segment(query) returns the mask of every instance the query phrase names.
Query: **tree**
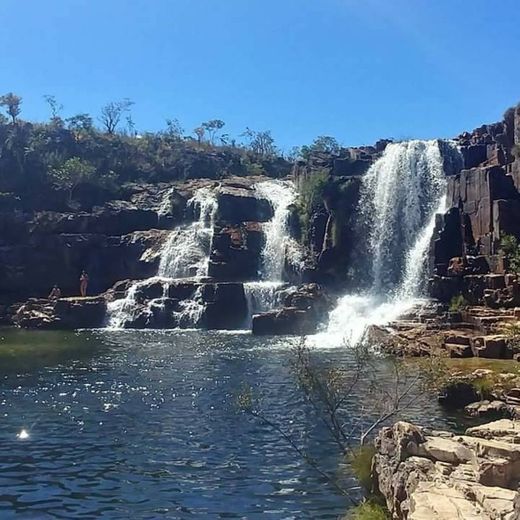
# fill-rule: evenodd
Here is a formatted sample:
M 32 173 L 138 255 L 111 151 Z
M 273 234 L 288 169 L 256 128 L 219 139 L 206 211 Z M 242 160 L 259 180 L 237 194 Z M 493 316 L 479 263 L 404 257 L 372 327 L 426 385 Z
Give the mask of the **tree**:
M 287 152 L 286 157 L 287 159 L 294 162 L 301 158 L 302 154 L 301 151 L 301 147 L 297 146 L 294 146 Z
M 364 341 L 347 346 L 353 357 L 348 367 L 342 368 L 317 360 L 313 352 L 303 340 L 295 347 L 292 368 L 298 386 L 305 396 L 308 403 L 315 409 L 318 419 L 323 425 L 345 460 L 349 461 L 357 476 L 368 471 L 372 457 L 367 442 L 377 429 L 383 426 L 407 409 L 420 403 L 426 404 L 431 397 L 429 391 L 437 381 L 437 367 L 441 364 L 437 358 L 431 358 L 432 364 L 431 370 L 426 364 L 420 371 L 395 358 L 388 358 L 384 364 L 380 358 Z M 282 419 L 271 416 L 268 410 L 264 410 L 254 396 L 250 387 L 246 385 L 238 397 L 238 407 L 240 411 L 261 422 L 282 438 L 295 452 L 333 487 L 355 504 L 359 502 L 349 489 L 344 488 L 336 476 L 325 471 L 319 461 L 306 451 L 306 441 L 291 434 L 292 417 L 288 416 Z M 360 457 L 366 460 L 361 468 Z M 353 402 L 357 408 L 353 410 Z
M 165 132 L 167 136 L 176 139 L 181 139 L 184 130 L 181 125 L 178 119 L 166 119 L 166 123 L 167 127 Z
M 328 136 L 319 136 L 315 138 L 311 145 L 305 145 L 301 147 L 301 155 L 306 161 L 312 154 L 317 152 L 328 153 L 336 155 L 338 154 L 341 148 L 338 142 L 334 137 Z
M 194 129 L 194 131 L 193 131 L 197 138 L 197 139 L 199 146 L 204 138 L 205 132 L 205 128 L 201 126 Z
M 256 154 L 262 157 L 267 158 L 276 155 L 277 151 L 274 140 L 269 130 L 263 131 L 256 131 L 246 128 L 246 131 L 242 135 L 246 137 L 249 141 L 248 147 Z
M 201 127 L 206 131 L 209 137 L 209 142 L 214 145 L 216 135 L 225 125 L 224 121 L 218 119 L 214 119 L 206 122 L 202 123 Z
M 74 132 L 89 132 L 94 130 L 93 125 L 93 119 L 89 114 L 85 113 L 81 113 L 66 119 L 67 125 L 70 130 Z
M 108 134 L 113 135 L 115 132 L 123 116 L 124 115 L 129 113 L 131 106 L 135 103 L 128 99 L 123 99 L 125 100 L 111 102 L 102 107 L 101 112 L 100 121 Z
M 44 95 L 43 97 L 49 106 L 51 111 L 51 121 L 56 122 L 61 121 L 60 113 L 63 109 L 63 104 L 58 103 L 54 95 Z
M 77 157 L 72 157 L 66 161 L 60 166 L 49 171 L 49 176 L 57 187 L 62 188 L 67 190 L 69 194 L 69 203 L 72 199 L 75 188 L 81 183 L 89 181 L 93 178 L 96 172 L 96 168 L 92 164 Z
M 0 97 L 0 106 L 4 107 L 9 116 L 12 118 L 12 123 L 15 124 L 18 116 L 21 112 L 21 108 L 22 98 L 18 96 L 11 92 L 10 92 Z

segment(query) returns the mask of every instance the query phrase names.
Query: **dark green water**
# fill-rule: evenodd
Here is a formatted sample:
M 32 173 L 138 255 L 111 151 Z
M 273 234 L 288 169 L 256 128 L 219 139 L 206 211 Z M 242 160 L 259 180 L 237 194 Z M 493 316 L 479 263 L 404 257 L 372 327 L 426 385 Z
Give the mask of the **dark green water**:
M 324 468 L 340 477 L 345 485 L 355 485 L 319 418 L 296 386 L 290 367 L 293 340 L 285 338 L 256 338 L 246 334 L 228 334 L 194 331 L 89 331 L 74 333 L 11 331 L 0 331 L 0 519 L 95 518 L 152 519 L 156 518 L 335 519 L 346 512 L 349 503 L 302 461 L 276 432 L 237 411 L 236 398 L 245 383 L 250 384 L 269 418 L 282 425 Z M 418 406 L 407 411 L 408 418 L 439 427 L 452 427 L 455 423 L 432 401 L 428 407 Z M 318 359 L 347 367 L 352 358 L 346 349 L 316 350 Z M 346 405 L 356 419 L 363 396 L 358 396 Z M 23 429 L 29 437 L 19 438 Z

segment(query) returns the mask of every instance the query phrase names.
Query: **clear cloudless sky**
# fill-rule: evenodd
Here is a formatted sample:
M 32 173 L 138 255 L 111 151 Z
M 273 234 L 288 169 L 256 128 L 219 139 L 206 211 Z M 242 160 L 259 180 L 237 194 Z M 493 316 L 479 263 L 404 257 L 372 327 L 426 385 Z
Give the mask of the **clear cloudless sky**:
M 278 144 L 285 149 L 311 141 L 316 135 L 334 135 L 344 145 L 369 144 L 382 137 L 405 138 L 449 137 L 500 118 L 506 108 L 520 100 L 520 0 L 253 0 L 0 0 L 0 93 L 12 91 L 23 97 L 23 118 L 45 120 L 50 114 L 42 95 L 53 94 L 64 107 L 64 117 L 85 111 L 95 116 L 105 102 L 129 97 L 134 102 L 133 115 L 138 131 L 164 129 L 166 118 L 178 118 L 188 133 L 201 122 L 213 118 L 224 119 L 228 133 L 238 135 L 248 126 L 257 130 L 271 129 Z

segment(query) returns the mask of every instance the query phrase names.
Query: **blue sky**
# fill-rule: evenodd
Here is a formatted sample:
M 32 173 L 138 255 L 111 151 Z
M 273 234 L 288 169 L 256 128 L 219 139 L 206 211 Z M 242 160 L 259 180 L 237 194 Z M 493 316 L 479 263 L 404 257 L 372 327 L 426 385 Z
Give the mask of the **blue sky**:
M 23 118 L 43 120 L 50 114 L 42 96 L 53 93 L 64 106 L 64 116 L 86 111 L 96 116 L 104 102 L 128 97 L 134 101 L 133 116 L 139 131 L 163 129 L 165 118 L 178 118 L 188 132 L 206 119 L 223 118 L 228 132 L 237 135 L 247 126 L 257 130 L 271 129 L 278 143 L 285 149 L 311 141 L 317 135 L 334 135 L 345 145 L 368 144 L 385 137 L 402 138 L 448 137 L 499 118 L 507 107 L 520 100 L 520 2 L 514 0 L 359 0 L 29 0 L 0 0 L 0 91 L 13 91 L 23 96 Z

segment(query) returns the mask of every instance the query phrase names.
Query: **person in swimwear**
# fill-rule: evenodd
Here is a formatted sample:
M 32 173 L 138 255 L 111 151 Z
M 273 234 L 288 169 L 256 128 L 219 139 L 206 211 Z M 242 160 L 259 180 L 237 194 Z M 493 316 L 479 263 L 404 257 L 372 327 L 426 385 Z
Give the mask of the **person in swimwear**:
M 54 286 L 50 293 L 48 297 L 49 300 L 56 300 L 60 298 L 61 296 L 61 292 L 60 288 L 56 285 L 54 285 Z
M 80 294 L 83 298 L 87 295 L 87 291 L 89 279 L 88 274 L 83 270 L 80 277 Z

